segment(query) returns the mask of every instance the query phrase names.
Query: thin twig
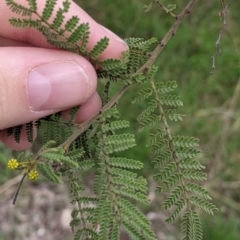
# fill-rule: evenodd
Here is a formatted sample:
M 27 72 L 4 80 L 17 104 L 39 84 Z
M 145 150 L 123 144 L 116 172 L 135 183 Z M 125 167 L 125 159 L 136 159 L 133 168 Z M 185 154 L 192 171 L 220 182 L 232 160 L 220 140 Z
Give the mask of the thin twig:
M 167 33 L 154 50 L 150 53 L 150 57 L 146 62 L 146 63 L 139 68 L 137 72 L 132 75 L 131 78 L 133 78 L 139 74 L 150 68 L 153 64 L 157 57 L 162 51 L 164 47 L 173 36 L 175 35 L 178 28 L 183 19 L 189 14 L 190 14 L 192 9 L 198 0 L 190 0 L 189 2 L 180 14 L 176 16 L 175 17 L 176 20 L 170 29 Z M 103 106 L 99 113 L 98 113 L 90 119 L 86 121 L 82 124 L 78 125 L 79 129 L 74 132 L 67 140 L 60 145 L 60 147 L 62 147 L 67 151 L 72 142 L 86 130 L 94 121 L 98 119 L 100 115 L 108 109 L 115 105 L 126 91 L 130 88 L 131 85 L 126 85 L 120 89 L 112 98 L 107 104 Z M 19 185 L 13 201 L 13 204 L 15 204 L 18 193 L 22 183 L 26 175 L 24 175 Z M 36 160 L 38 160 L 40 155 L 36 155 Z
M 172 156 L 173 161 L 176 167 L 180 177 L 180 181 L 183 188 L 184 190 L 186 185 L 182 176 L 183 175 L 182 172 L 181 168 L 179 166 L 179 160 L 176 154 L 176 151 L 173 144 L 172 140 L 172 136 L 167 119 L 165 115 L 164 110 L 162 106 L 158 92 L 156 88 L 156 86 L 153 80 L 151 78 L 150 83 L 152 88 L 155 96 L 155 98 L 158 103 L 158 110 L 162 119 L 166 133 L 166 134 L 168 141 L 168 146 Z M 186 205 L 189 212 L 191 212 L 191 210 L 188 193 L 187 192 L 185 189 L 183 193 L 184 194 L 186 201 Z
M 168 42 L 176 33 L 176 32 L 184 17 L 190 13 L 194 5 L 196 4 L 197 0 L 190 0 L 189 2 L 183 10 L 179 15 L 174 16 L 176 20 L 170 29 L 161 41 L 153 51 L 150 55 L 150 57 L 143 66 L 140 67 L 136 73 L 131 76 L 131 78 L 133 78 L 151 67 L 155 61 L 157 57 L 162 51 L 164 47 Z M 129 89 L 131 85 L 125 85 L 125 86 L 121 88 L 105 106 L 103 106 L 100 112 L 82 124 L 78 125 L 79 129 L 74 132 L 65 142 L 60 145 L 60 147 L 62 147 L 67 151 L 72 142 L 86 130 L 94 121 L 98 119 L 101 114 L 110 108 L 115 105 L 125 92 Z M 15 205 L 19 191 L 24 180 L 27 175 L 27 174 L 28 173 L 24 174 L 19 184 L 15 195 L 13 200 L 13 204 Z M 38 160 L 40 155 L 36 155 L 36 160 Z M 37 12 L 33 12 L 36 14 L 40 17 Z M 51 27 L 48 23 L 45 24 L 47 24 Z
M 16 192 L 14 196 L 13 200 L 12 204 L 13 202 L 13 205 L 15 205 L 18 195 L 19 192 L 22 184 L 24 180 L 27 175 L 27 173 L 23 175 L 19 184 Z
M 98 113 L 90 119 L 79 125 L 78 126 L 79 129 L 74 132 L 65 142 L 60 145 L 62 147 L 67 151 L 72 142 L 88 128 L 94 121 L 98 119 L 101 114 L 111 107 L 116 104 L 121 97 L 128 89 L 131 85 L 125 85 L 107 104 L 103 107 L 99 113 Z
M 226 15 L 227 17 L 227 11 L 230 6 L 231 0 L 230 0 L 228 4 L 225 4 L 225 0 L 220 0 L 221 7 L 221 11 L 220 11 L 219 15 L 221 18 L 223 23 L 220 29 L 217 40 L 215 44 L 217 50 L 215 54 L 211 57 L 212 61 L 212 71 L 209 73 L 212 75 L 215 69 L 215 63 L 216 57 L 220 54 L 221 54 L 220 42 L 222 35 L 222 33 L 224 29 L 227 24 Z
M 180 14 L 176 16 L 176 20 L 170 29 L 160 42 L 158 45 L 150 55 L 150 57 L 144 65 L 137 71 L 135 75 L 136 75 L 143 72 L 151 67 L 155 61 L 157 57 L 161 52 L 166 45 L 173 36 L 175 36 L 177 30 L 183 19 L 189 14 L 190 14 L 192 9 L 198 0 L 190 0 L 186 7 L 184 9 Z
M 166 7 L 158 0 L 154 0 L 153 3 L 155 3 L 159 5 L 167 14 L 169 14 L 174 18 L 176 18 L 176 15 L 171 12 L 173 11 L 171 11 Z
M 170 29 L 164 37 L 150 55 L 150 57 L 143 66 L 140 67 L 136 73 L 131 76 L 133 78 L 151 67 L 155 61 L 157 57 L 172 37 L 175 35 L 178 28 L 183 19 L 189 14 L 190 14 L 192 9 L 198 0 L 190 0 L 186 7 L 183 10 L 180 14 L 175 17 L 176 20 Z M 93 117 L 79 126 L 79 130 L 76 130 L 71 137 L 67 139 L 61 146 L 67 151 L 72 142 L 83 132 L 99 117 L 101 113 L 102 113 L 113 106 L 130 87 L 132 85 L 126 85 L 101 109 L 100 113 L 97 114 Z

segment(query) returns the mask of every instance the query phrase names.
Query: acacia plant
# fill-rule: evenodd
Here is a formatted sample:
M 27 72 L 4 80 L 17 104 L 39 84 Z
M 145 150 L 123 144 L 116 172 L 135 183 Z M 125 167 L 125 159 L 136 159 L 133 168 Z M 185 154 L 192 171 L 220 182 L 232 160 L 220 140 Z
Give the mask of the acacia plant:
M 136 117 L 139 124 L 139 130 L 149 129 L 149 137 L 146 141 L 146 147 L 150 148 L 154 157 L 150 160 L 155 173 L 154 178 L 157 184 L 156 192 L 167 196 L 161 207 L 166 210 L 170 209 L 171 213 L 165 222 L 172 223 L 180 216 L 183 240 L 202 240 L 202 228 L 196 208 L 200 208 L 210 214 L 218 210 L 212 202 L 208 192 L 198 183 L 208 178 L 203 171 L 204 167 L 198 161 L 200 153 L 198 139 L 187 136 L 173 136 L 171 129 L 171 121 L 183 121 L 183 116 L 178 110 L 183 104 L 179 96 L 173 93 L 177 87 L 177 81 L 161 82 L 155 77 L 159 67 L 153 64 L 173 35 L 175 35 L 180 24 L 184 18 L 192 12 L 197 0 L 190 0 L 184 9 L 178 14 L 172 13 L 176 6 L 172 4 L 166 7 L 159 0 L 154 0 L 147 6 L 143 7 L 150 12 L 152 5 L 156 4 L 174 19 L 174 23 L 162 40 L 151 38 L 146 40 L 139 38 L 129 38 L 125 40 L 129 47 L 129 51 L 123 52 L 120 59 L 99 60 L 99 56 L 108 46 L 109 38 L 103 37 L 90 51 L 86 49 L 89 33 L 88 23 L 83 23 L 77 15 L 66 20 L 65 15 L 69 10 L 70 0 L 63 1 L 62 7 L 54 11 L 57 0 L 46 0 L 42 13 L 38 11 L 37 0 L 27 0 L 28 7 L 19 4 L 13 0 L 6 0 L 6 4 L 19 17 L 8 19 L 12 26 L 22 28 L 31 27 L 40 31 L 51 45 L 83 56 L 89 60 L 95 68 L 99 79 L 104 83 L 104 89 L 101 95 L 103 102 L 103 106 L 100 112 L 82 124 L 76 124 L 74 121 L 76 114 L 81 106 L 74 107 L 71 111 L 71 119 L 67 120 L 61 117 L 61 112 L 45 117 L 34 122 L 28 122 L 26 126 L 28 140 L 33 143 L 33 129 L 37 128 L 42 137 L 42 148 L 35 154 L 20 153 L 17 159 L 11 159 L 8 163 L 9 168 L 23 171 L 22 182 L 27 175 L 30 180 L 36 179 L 40 173 L 56 184 L 63 182 L 69 186 L 71 201 L 73 206 L 71 226 L 73 230 L 75 240 L 84 239 L 119 240 L 121 231 L 126 231 L 133 240 L 150 240 L 157 239 L 146 216 L 135 206 L 137 202 L 145 204 L 151 204 L 147 198 L 147 181 L 143 176 L 139 176 L 135 171 L 144 168 L 142 161 L 120 157 L 118 153 L 133 147 L 137 148 L 134 135 L 128 132 L 129 122 L 124 119 L 124 115 L 118 111 L 118 103 L 127 91 L 134 85 L 140 87 L 132 100 L 132 104 L 143 101 L 149 105 Z M 83 172 L 90 169 L 95 172 L 91 195 L 86 195 L 83 191 L 85 187 L 82 180 Z M 19 143 L 23 125 L 8 128 L 8 135 L 14 135 L 15 140 Z M 225 21 L 227 5 L 221 0 L 221 18 Z M 115 94 L 110 94 L 112 86 L 116 83 L 123 85 Z

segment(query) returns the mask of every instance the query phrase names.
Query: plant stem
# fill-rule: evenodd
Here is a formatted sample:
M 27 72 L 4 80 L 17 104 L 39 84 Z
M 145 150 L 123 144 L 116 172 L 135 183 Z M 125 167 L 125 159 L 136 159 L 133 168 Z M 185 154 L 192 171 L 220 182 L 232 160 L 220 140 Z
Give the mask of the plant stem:
M 178 14 L 175 18 L 176 20 L 170 29 L 164 37 L 150 55 L 150 58 L 139 68 L 137 72 L 132 75 L 131 78 L 133 78 L 139 74 L 142 73 L 148 69 L 152 66 L 156 59 L 170 39 L 175 35 L 178 28 L 183 19 L 189 14 L 190 14 L 192 9 L 198 0 L 190 0 L 189 2 L 179 15 Z M 76 130 L 65 142 L 60 145 L 67 151 L 72 142 L 91 125 L 101 114 L 102 113 L 113 106 L 122 96 L 130 87 L 132 85 L 126 85 L 120 89 L 112 98 L 101 110 L 101 111 L 94 116 L 90 119 L 83 123 L 78 126 L 79 130 Z

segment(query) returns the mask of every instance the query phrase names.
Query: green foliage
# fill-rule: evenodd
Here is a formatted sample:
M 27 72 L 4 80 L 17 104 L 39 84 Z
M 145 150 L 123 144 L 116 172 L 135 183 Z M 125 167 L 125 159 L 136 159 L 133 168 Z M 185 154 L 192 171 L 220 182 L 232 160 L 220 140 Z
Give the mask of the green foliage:
M 24 126 L 22 125 L 18 125 L 18 126 L 7 128 L 7 134 L 8 136 L 13 135 L 16 142 L 19 143 L 20 141 L 22 131 Z M 33 122 L 29 122 L 28 124 L 27 122 L 25 129 L 26 127 L 27 137 L 28 141 L 31 142 L 33 141 Z
M 207 191 L 195 182 L 206 180 L 206 173 L 202 172 L 203 167 L 198 161 L 200 154 L 198 147 L 198 139 L 186 136 L 173 136 L 170 130 L 169 121 L 182 121 L 183 115 L 178 113 L 178 109 L 183 103 L 178 95 L 171 94 L 177 87 L 176 81 L 158 82 L 153 81 L 158 69 L 154 64 L 138 74 L 138 70 L 148 61 L 153 46 L 158 44 L 158 40 L 154 38 L 147 40 L 140 38 L 130 38 L 126 39 L 130 51 L 123 52 L 120 59 L 114 59 L 98 60 L 100 56 L 108 46 L 109 40 L 105 37 L 99 40 L 91 50 L 87 50 L 88 41 L 90 30 L 88 23 L 80 23 L 78 16 L 73 16 L 69 19 L 65 19 L 65 13 L 69 11 L 70 2 L 66 0 L 54 15 L 57 0 L 47 0 L 42 13 L 37 12 L 36 1 L 28 1 L 29 8 L 19 5 L 13 1 L 7 0 L 10 9 L 26 18 L 12 18 L 8 20 L 14 27 L 33 27 L 39 30 L 53 46 L 82 55 L 88 59 L 96 68 L 100 63 L 101 69 L 96 69 L 99 79 L 108 80 L 103 93 L 105 106 L 112 101 L 109 92 L 111 82 L 118 81 L 125 86 L 147 84 L 138 92 L 132 103 L 146 101 L 148 105 L 139 115 L 137 119 L 140 124 L 140 130 L 150 129 L 151 133 L 146 145 L 151 148 L 154 168 L 158 171 L 153 178 L 158 183 L 157 192 L 168 194 L 167 198 L 163 204 L 163 210 L 174 209 L 166 222 L 173 223 L 182 213 L 182 231 L 186 240 L 202 240 L 202 229 L 200 221 L 194 207 L 202 209 L 212 215 L 217 209 L 210 201 L 211 199 Z M 136 146 L 135 136 L 131 133 L 123 131 L 130 125 L 128 121 L 116 119 L 121 117 L 116 102 L 102 112 L 89 124 L 78 125 L 73 122 L 80 107 L 75 107 L 70 113 L 70 120 L 63 119 L 60 112 L 26 125 L 28 141 L 32 142 L 34 125 L 42 132 L 43 147 L 38 153 L 36 160 L 39 171 L 52 182 L 58 183 L 62 181 L 67 182 L 73 205 L 72 218 L 70 225 L 74 231 L 74 239 L 104 239 L 119 240 L 121 227 L 125 230 L 132 239 L 157 239 L 151 228 L 149 219 L 134 206 L 138 203 L 148 204 L 147 193 L 147 181 L 134 171 L 143 168 L 143 164 L 138 160 L 117 156 L 118 153 Z M 87 196 L 84 192 L 84 185 L 81 178 L 83 172 L 92 169 L 97 169 L 92 187 L 92 196 Z M 22 129 L 22 125 L 7 130 L 9 135 L 14 134 L 14 138 L 19 142 Z M 171 5 L 169 12 L 176 7 Z M 48 21 L 53 16 L 53 22 Z
M 155 83 L 153 79 L 156 67 L 154 70 L 149 69 L 151 78 L 149 80 L 150 88 L 148 86 L 141 91 L 142 95 L 138 94 L 134 101 L 135 103 L 152 97 L 148 102 L 148 107 L 140 113 L 137 119 L 139 121 L 142 130 L 151 127 L 154 129 L 155 133 L 150 134 L 150 138 L 147 143 L 147 146 L 151 147 L 152 154 L 155 156 L 152 162 L 159 172 L 154 175 L 154 180 L 161 184 L 157 188 L 158 193 L 162 193 L 166 192 L 169 195 L 163 204 L 163 208 L 167 210 L 175 206 L 175 209 L 171 215 L 165 222 L 171 223 L 175 220 L 185 208 L 186 212 L 182 219 L 183 225 L 183 232 L 185 235 L 184 239 L 202 239 L 202 227 L 198 216 L 193 210 L 193 205 L 211 214 L 219 210 L 213 204 L 208 201 L 211 199 L 207 191 L 200 186 L 194 183 L 186 182 L 186 180 L 191 180 L 202 181 L 206 180 L 206 174 L 200 171 L 202 169 L 196 160 L 192 161 L 191 160 L 199 157 L 202 153 L 197 149 L 199 140 L 192 137 L 182 136 L 172 136 L 169 125 L 168 119 L 176 121 L 182 120 L 182 115 L 177 113 L 177 107 L 184 105 L 177 95 L 167 95 L 177 87 L 176 81 L 164 83 Z M 166 105 L 167 109 L 163 109 Z M 189 165 L 189 161 L 192 163 Z
M 90 54 L 93 59 L 97 59 L 102 52 L 106 49 L 109 43 L 109 39 L 106 37 L 105 37 L 99 41 L 90 52 L 89 54 Z
M 45 21 L 50 20 L 48 19 L 52 16 L 54 8 L 57 2 L 57 0 L 47 0 L 42 13 L 42 19 Z M 57 16 L 59 17 L 58 14 Z
M 182 240 L 188 240 L 195 239 L 199 240 L 202 239 L 202 230 L 200 220 L 197 213 L 193 211 L 189 211 L 184 214 L 182 221 L 182 226 L 181 224 L 182 232 L 187 236 Z
M 56 183 L 60 183 L 62 182 L 58 175 L 53 171 L 52 167 L 47 164 L 45 164 L 39 163 L 38 165 L 38 169 L 41 173 L 44 176 L 52 182 Z
M 89 29 L 88 23 L 85 23 L 81 24 L 76 28 L 75 29 L 71 34 L 68 39 L 69 42 L 73 44 L 75 44 L 82 39 L 85 34 L 86 34 Z
M 13 0 L 6 0 L 6 4 L 9 6 L 12 11 L 20 15 L 25 16 L 31 16 L 32 12 L 32 9 L 31 8 L 35 5 L 31 3 L 34 1 L 28 1 L 28 2 L 30 6 L 30 8 L 27 8 L 23 6 L 22 5 L 17 3 Z
M 79 22 L 80 19 L 76 16 L 73 16 L 68 20 L 67 21 L 64 28 L 66 30 L 64 31 L 72 32 L 76 27 Z
M 34 128 L 33 130 L 34 126 L 33 122 L 30 122 L 26 124 L 27 139 L 29 142 L 33 142 L 33 134 Z
M 27 0 L 28 3 L 31 9 L 32 12 L 33 10 L 33 12 L 37 10 L 37 4 L 36 0 Z

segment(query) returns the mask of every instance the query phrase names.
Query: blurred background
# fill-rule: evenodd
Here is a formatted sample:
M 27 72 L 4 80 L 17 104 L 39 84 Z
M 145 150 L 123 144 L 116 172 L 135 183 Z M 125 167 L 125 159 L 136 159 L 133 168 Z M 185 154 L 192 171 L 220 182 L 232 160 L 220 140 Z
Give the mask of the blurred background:
M 176 36 L 171 39 L 156 62 L 159 68 L 156 80 L 163 81 L 176 80 L 179 86 L 177 91 L 185 105 L 179 110 L 186 115 L 183 122 L 172 123 L 173 134 L 179 134 L 197 137 L 200 141 L 200 147 L 203 153 L 201 163 L 206 166 L 205 172 L 210 176 L 205 184 L 220 211 L 213 217 L 201 212 L 204 231 L 204 240 L 240 240 L 240 234 L 240 77 L 240 1 L 234 1 L 228 11 L 227 24 L 222 33 L 221 44 L 222 53 L 216 58 L 216 68 L 213 75 L 210 75 L 212 63 L 210 58 L 216 51 L 215 44 L 222 24 L 219 16 L 220 6 L 219 1 L 202 0 L 195 7 L 192 13 L 183 21 L 178 30 Z M 18 197 L 17 205 L 13 207 L 11 202 L 20 178 L 6 168 L 6 161 L 16 154 L 0 144 L 0 168 L 2 169 L 0 177 L 0 240 L 70 240 L 72 235 L 69 226 L 71 207 L 69 203 L 68 192 L 64 185 L 57 186 L 48 182 L 44 179 L 34 183 L 25 181 Z M 146 0 L 87 0 L 75 1 L 101 24 L 112 30 L 123 38 L 132 37 L 142 37 L 147 39 L 153 36 L 160 40 L 173 24 L 174 20 L 156 5 L 151 12 L 146 13 L 142 10 L 144 5 L 150 2 Z M 164 240 L 180 240 L 180 234 L 179 222 L 169 226 L 163 221 L 169 214 L 161 209 L 163 197 L 155 195 L 149 152 L 145 147 L 148 131 L 136 134 L 138 147 L 127 152 L 127 157 L 138 159 L 144 162 L 144 169 L 142 173 L 149 181 L 149 196 L 152 200 L 152 204 L 149 208 L 143 207 L 142 209 L 153 223 L 153 227 L 159 239 Z M 137 107 L 130 104 L 136 91 L 133 86 L 119 102 L 124 118 L 131 121 L 131 132 L 136 131 L 137 127 L 136 117 L 146 106 L 140 103 Z M 176 13 L 180 12 L 189 1 L 185 0 L 177 3 Z M 87 184 L 93 179 L 91 172 L 84 177 Z M 128 240 L 128 236 L 122 235 L 122 240 Z M 170 1 L 164 0 L 162 3 L 167 5 Z

